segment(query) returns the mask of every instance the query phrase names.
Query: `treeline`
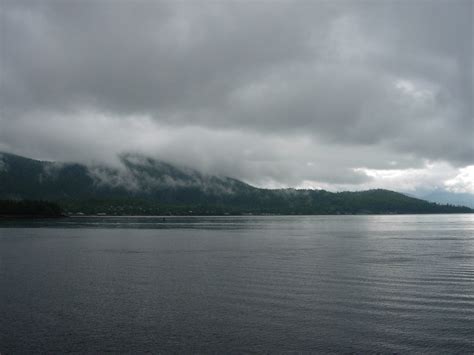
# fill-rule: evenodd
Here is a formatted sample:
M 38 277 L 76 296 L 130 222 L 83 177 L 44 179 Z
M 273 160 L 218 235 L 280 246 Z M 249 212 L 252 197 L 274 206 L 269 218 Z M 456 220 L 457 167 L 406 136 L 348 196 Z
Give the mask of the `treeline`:
M 69 214 L 100 215 L 241 215 L 252 214 L 256 215 L 269 214 L 283 215 L 344 214 L 395 214 L 454 213 L 473 213 L 471 208 L 431 203 L 386 190 L 375 190 L 360 192 L 354 192 L 332 193 L 324 191 L 304 191 L 260 190 L 261 194 L 238 195 L 231 199 L 218 203 L 204 199 L 198 202 L 191 203 L 187 202 L 164 203 L 154 199 L 64 199 L 53 202 L 47 201 L 23 200 L 19 201 L 11 200 L 0 200 L 0 217 L 58 217 Z
M 438 213 L 473 213 L 472 209 L 457 206 L 436 204 L 413 198 L 395 192 L 384 190 L 374 190 L 359 192 L 351 192 L 333 193 L 325 191 L 269 190 L 257 190 L 250 194 L 238 194 L 223 201 L 217 202 L 203 198 L 199 201 L 167 203 L 156 199 L 70 199 L 58 201 L 67 213 L 76 214 L 139 215 L 238 215 L 253 214 L 257 215 L 266 214 L 294 215 L 333 214 L 415 214 Z
M 0 200 L 0 217 L 59 217 L 63 215 L 61 207 L 56 203 L 47 201 L 25 200 Z

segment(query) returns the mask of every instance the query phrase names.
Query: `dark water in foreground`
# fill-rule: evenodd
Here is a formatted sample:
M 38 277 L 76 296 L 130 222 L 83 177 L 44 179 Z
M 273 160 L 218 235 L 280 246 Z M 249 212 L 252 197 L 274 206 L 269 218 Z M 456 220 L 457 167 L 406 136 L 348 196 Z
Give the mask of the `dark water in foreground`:
M 0 251 L 0 353 L 77 352 L 252 352 L 275 351 L 349 352 L 405 352 L 474 353 L 474 215 L 411 215 L 404 216 L 221 217 L 183 218 L 79 218 L 45 222 L 0 223 Z

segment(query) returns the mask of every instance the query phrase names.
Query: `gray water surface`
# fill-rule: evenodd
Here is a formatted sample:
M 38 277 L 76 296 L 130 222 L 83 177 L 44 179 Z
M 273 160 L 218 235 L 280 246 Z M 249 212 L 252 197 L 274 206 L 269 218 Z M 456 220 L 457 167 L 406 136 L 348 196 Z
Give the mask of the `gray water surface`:
M 403 216 L 203 217 L 85 217 L 46 221 L 0 222 L 0 353 L 77 352 L 224 352 L 304 351 L 317 352 L 384 352 L 474 353 L 474 215 L 407 215 Z

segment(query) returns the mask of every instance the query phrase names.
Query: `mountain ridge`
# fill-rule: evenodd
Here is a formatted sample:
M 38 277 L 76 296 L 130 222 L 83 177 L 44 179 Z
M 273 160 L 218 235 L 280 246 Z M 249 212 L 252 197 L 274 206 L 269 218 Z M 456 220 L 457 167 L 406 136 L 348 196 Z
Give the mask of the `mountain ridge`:
M 69 213 L 144 214 L 315 214 L 447 213 L 473 213 L 472 209 L 432 203 L 389 190 L 378 189 L 355 192 L 330 192 L 323 190 L 265 189 L 255 187 L 233 178 L 204 174 L 196 170 L 184 167 L 179 167 L 147 157 L 134 154 L 127 154 L 120 157 L 122 167 L 118 168 L 102 165 L 87 166 L 79 163 L 62 163 L 36 160 L 7 153 L 0 153 L 0 199 L 32 199 L 56 201 Z

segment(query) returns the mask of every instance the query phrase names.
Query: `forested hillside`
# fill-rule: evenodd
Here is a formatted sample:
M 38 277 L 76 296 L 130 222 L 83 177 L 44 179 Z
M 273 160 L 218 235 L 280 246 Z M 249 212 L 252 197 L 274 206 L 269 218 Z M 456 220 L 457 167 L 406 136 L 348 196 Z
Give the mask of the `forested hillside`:
M 121 157 L 122 165 L 119 169 L 106 166 L 89 166 L 73 163 L 44 162 L 4 153 L 0 157 L 0 199 L 28 199 L 56 201 L 68 213 L 127 215 L 189 214 L 217 215 L 224 214 L 361 214 L 414 213 L 469 213 L 474 211 L 468 208 L 432 203 L 391 191 L 381 189 L 358 192 L 344 192 L 334 193 L 322 190 L 262 189 L 254 187 L 232 178 L 207 175 L 191 169 L 174 166 L 142 156 L 126 155 Z

